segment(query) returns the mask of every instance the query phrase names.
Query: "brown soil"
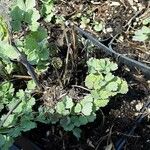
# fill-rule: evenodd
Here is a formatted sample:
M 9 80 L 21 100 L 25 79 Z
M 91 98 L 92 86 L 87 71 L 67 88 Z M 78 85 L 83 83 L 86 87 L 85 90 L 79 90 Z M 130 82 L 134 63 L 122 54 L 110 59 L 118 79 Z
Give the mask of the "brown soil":
M 71 133 L 65 132 L 57 125 L 49 125 L 39 124 L 37 129 L 35 129 L 24 135 L 29 138 L 43 150 L 50 150 L 48 149 L 61 150 L 109 150 L 107 149 L 113 150 L 118 140 L 122 137 L 126 137 L 127 141 L 123 147 L 124 150 L 150 150 L 150 123 L 147 116 L 137 127 L 132 135 L 128 135 L 127 132 L 132 129 L 133 126 L 138 115 L 140 115 L 140 110 L 136 110 L 138 105 L 144 105 L 147 101 L 150 90 L 150 84 L 142 75 L 138 70 L 130 70 L 125 66 L 120 66 L 119 70 L 115 74 L 126 79 L 128 83 L 129 87 L 129 92 L 125 95 L 118 95 L 115 97 L 113 97 L 108 105 L 97 113 L 97 118 L 95 122 L 81 127 L 83 131 L 81 139 L 78 141 Z M 112 28 L 112 32 L 105 31 L 96 33 L 90 25 L 87 25 L 86 30 L 95 35 L 104 39 L 115 36 L 119 32 L 120 36 L 116 38 L 115 43 L 114 49 L 119 52 L 144 63 L 150 65 L 150 48 L 148 43 L 133 42 L 131 38 L 133 31 L 141 26 L 141 23 L 137 22 L 136 18 L 143 18 L 147 16 L 148 6 L 149 8 L 148 1 L 138 1 L 138 3 L 134 1 L 134 5 L 138 12 L 140 5 L 144 6 L 143 7 L 142 11 L 129 24 L 129 20 L 134 16 L 136 11 L 134 10 L 132 5 L 129 2 L 129 0 L 116 0 L 118 5 L 112 5 L 112 1 L 104 0 L 98 1 L 94 3 L 91 1 L 79 0 L 69 1 L 65 1 L 65 0 L 58 3 L 56 9 L 57 14 L 63 14 L 66 20 L 70 20 L 74 22 L 80 26 L 80 19 L 75 16 L 79 13 L 86 15 L 92 20 L 94 16 L 94 21 L 104 21 L 106 29 Z M 70 73 L 79 72 L 72 76 L 70 74 L 70 80 L 67 85 L 69 88 L 69 84 L 73 84 L 74 80 L 78 80 L 75 82 L 82 84 L 86 72 L 86 68 L 82 71 L 82 63 L 86 62 L 85 53 L 82 51 L 84 48 L 82 44 L 77 45 L 73 40 L 73 35 L 74 31 L 71 29 L 67 29 L 67 34 L 71 33 L 71 42 L 76 44 L 72 44 L 72 49 L 78 48 L 78 52 L 74 53 L 74 60 L 77 61 L 75 56 L 76 53 L 81 60 L 84 59 L 84 62 L 79 62 L 78 67 L 74 67 L 75 71 Z M 67 45 L 64 39 L 63 31 L 62 27 L 59 27 L 54 25 L 51 28 L 50 39 L 51 43 L 53 40 L 61 50 L 61 54 L 62 58 L 66 55 L 66 49 Z M 95 48 L 95 54 L 90 54 L 100 58 L 105 57 L 105 54 L 101 52 Z M 89 14 L 86 13 L 89 9 L 92 12 Z M 52 74 L 48 71 L 45 76 Z M 50 80 L 49 83 L 45 83 L 50 85 Z M 45 79 L 47 82 L 47 77 Z M 54 74 L 50 76 L 54 76 Z

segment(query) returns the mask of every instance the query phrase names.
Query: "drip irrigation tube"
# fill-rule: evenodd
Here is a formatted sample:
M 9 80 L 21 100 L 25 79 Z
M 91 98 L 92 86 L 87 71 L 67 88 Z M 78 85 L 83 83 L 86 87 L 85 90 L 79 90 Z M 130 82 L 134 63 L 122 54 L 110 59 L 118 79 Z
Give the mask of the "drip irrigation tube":
M 35 72 L 31 64 L 29 63 L 24 55 L 25 54 L 22 54 L 14 42 L 12 40 L 12 46 L 16 47 L 15 48 L 15 51 L 18 53 L 19 57 L 18 61 L 23 64 L 26 68 L 28 72 L 31 76 L 33 80 L 38 88 L 39 89 L 41 90 L 42 88 L 38 80 Z
M 130 68 L 134 68 L 135 67 L 141 70 L 143 74 L 148 78 L 146 79 L 150 79 L 150 67 L 142 63 L 130 58 L 123 55 L 114 51 L 111 47 L 111 45 L 109 45 L 109 47 L 106 46 L 99 41 L 90 34 L 82 29 L 78 27 L 75 24 L 74 27 L 78 32 L 81 35 L 85 37 L 89 40 L 96 46 L 101 49 L 107 54 L 108 54 L 117 60 L 117 61 L 126 65 Z M 133 134 L 138 125 L 140 124 L 145 116 L 145 114 L 144 113 L 147 108 L 150 108 L 150 97 L 148 97 L 148 101 L 142 109 L 141 111 L 141 115 L 139 115 L 135 121 L 134 125 L 133 126 L 126 134 L 129 135 Z M 126 143 L 126 139 L 127 138 L 123 137 L 119 139 L 115 145 L 115 149 L 118 150 L 122 150 L 125 143 Z
M 145 116 L 145 113 L 144 113 L 146 109 L 150 108 L 150 98 L 149 96 L 148 101 L 142 109 L 140 114 L 142 115 L 139 115 L 135 121 L 134 125 L 133 126 L 126 134 L 130 136 L 131 134 L 132 136 L 134 132 L 137 127 L 142 121 Z M 121 138 L 116 142 L 115 147 L 116 150 L 122 150 L 125 143 L 126 143 L 126 139 L 127 138 L 123 137 Z
M 78 31 L 79 34 L 85 37 L 90 40 L 93 44 L 104 51 L 105 53 L 110 55 L 111 56 L 117 60 L 115 61 L 117 61 L 126 65 L 131 69 L 136 67 L 137 68 L 141 70 L 143 74 L 148 78 L 146 79 L 150 79 L 150 67 L 142 63 L 128 57 L 123 55 L 123 54 L 118 53 L 111 48 L 106 46 L 103 44 L 98 40 L 92 36 L 92 35 L 80 28 L 75 25 L 74 26 L 75 30 Z

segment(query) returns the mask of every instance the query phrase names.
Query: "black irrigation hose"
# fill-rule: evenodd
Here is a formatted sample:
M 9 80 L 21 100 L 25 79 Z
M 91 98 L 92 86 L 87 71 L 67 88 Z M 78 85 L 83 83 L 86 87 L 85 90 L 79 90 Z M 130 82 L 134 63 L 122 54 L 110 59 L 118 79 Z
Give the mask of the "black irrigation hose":
M 143 73 L 147 78 L 148 79 L 150 79 L 150 67 L 130 58 L 127 57 L 121 54 L 114 51 L 111 47 L 111 45 L 108 46 L 110 47 L 107 47 L 103 44 L 100 42 L 90 34 L 85 31 L 82 29 L 76 26 L 74 26 L 75 28 L 78 32 L 80 34 L 90 40 L 93 44 L 99 48 L 101 48 L 105 53 L 110 55 L 116 59 L 118 61 L 125 64 L 130 68 L 132 68 L 136 67 L 142 71 Z M 148 101 L 142 109 L 141 111 L 141 115 L 139 115 L 135 121 L 135 123 L 132 128 L 132 129 L 127 132 L 127 135 L 129 135 L 133 134 L 135 129 L 136 129 L 138 124 L 140 124 L 145 116 L 144 112 L 145 112 L 146 109 L 150 107 L 150 98 L 149 96 Z M 118 140 L 118 141 L 115 145 L 116 150 L 122 150 L 125 143 L 126 143 L 126 139 L 127 138 L 123 137 Z
M 106 46 L 100 42 L 90 34 L 82 29 L 78 27 L 75 24 L 74 27 L 78 32 L 81 35 L 85 37 L 90 40 L 93 44 L 99 48 L 101 48 L 105 53 L 110 55 L 115 58 L 115 59 L 121 63 L 125 64 L 126 65 L 131 69 L 135 67 L 141 70 L 143 73 L 147 78 L 148 79 L 150 79 L 150 67 L 142 63 L 137 61 L 125 56 L 122 54 L 115 52 L 113 49 Z
M 145 116 L 145 113 L 144 113 L 146 109 L 150 108 L 150 98 L 149 96 L 148 101 L 142 109 L 141 111 L 141 115 L 139 115 L 135 121 L 135 123 L 133 127 L 125 134 L 129 135 L 133 135 L 134 131 L 137 127 L 142 121 Z M 116 150 L 122 150 L 125 143 L 126 143 L 126 139 L 127 138 L 123 137 L 121 138 L 116 142 L 115 147 Z
M 11 45 L 15 47 L 15 51 L 18 53 L 19 57 L 18 61 L 22 63 L 26 68 L 28 71 L 28 72 L 31 76 L 33 80 L 38 88 L 39 89 L 41 90 L 42 88 L 38 80 L 35 72 L 33 68 L 29 62 L 28 62 L 26 57 L 22 54 L 14 42 L 12 40 L 11 44 L 13 44 Z

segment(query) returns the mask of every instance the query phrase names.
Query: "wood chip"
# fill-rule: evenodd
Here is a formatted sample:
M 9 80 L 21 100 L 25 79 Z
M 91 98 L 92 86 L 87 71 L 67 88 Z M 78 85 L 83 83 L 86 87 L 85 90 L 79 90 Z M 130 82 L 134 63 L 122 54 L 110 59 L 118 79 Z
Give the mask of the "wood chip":
M 128 0 L 129 3 L 132 7 L 134 4 L 133 0 Z
M 120 6 L 120 3 L 115 1 L 112 1 L 110 5 L 111 6 Z
M 140 111 L 142 109 L 143 105 L 144 104 L 140 102 L 135 106 L 137 111 Z

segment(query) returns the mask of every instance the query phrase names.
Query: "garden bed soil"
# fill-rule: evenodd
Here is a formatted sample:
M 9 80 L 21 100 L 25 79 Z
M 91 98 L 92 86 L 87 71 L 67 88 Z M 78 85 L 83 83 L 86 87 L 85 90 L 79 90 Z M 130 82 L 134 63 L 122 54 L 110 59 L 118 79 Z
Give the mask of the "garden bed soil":
M 37 128 L 23 134 L 23 136 L 29 139 L 40 148 L 43 150 L 55 149 L 53 150 L 91 150 L 113 150 L 118 140 L 122 137 L 126 137 L 127 140 L 123 149 L 128 150 L 150 150 L 150 122 L 147 115 L 137 127 L 133 135 L 128 135 L 127 133 L 133 126 L 138 115 L 140 115 L 140 108 L 147 102 L 150 91 L 150 82 L 146 80 L 139 70 L 130 70 L 125 66 L 119 66 L 119 70 L 115 72 L 115 74 L 127 80 L 129 87 L 129 92 L 125 95 L 118 95 L 112 98 L 108 105 L 97 112 L 97 118 L 95 122 L 81 127 L 82 131 L 82 135 L 79 141 L 70 133 L 63 131 L 63 129 L 57 125 L 46 125 L 39 123 Z M 78 12 L 85 14 L 89 9 L 93 13 L 96 21 L 102 20 L 105 24 L 106 31 L 97 33 L 88 25 L 85 30 L 102 39 L 113 38 L 116 34 L 120 34 L 119 38 L 115 38 L 115 44 L 114 49 L 119 52 L 148 65 L 150 64 L 150 47 L 149 43 L 132 42 L 131 37 L 134 30 L 138 28 L 141 24 L 139 23 L 137 18 L 139 18 L 147 16 L 149 10 L 149 2 L 140 0 L 118 0 L 114 1 L 104 0 L 95 2 L 91 1 L 83 1 L 75 0 L 73 1 L 60 1 L 56 6 L 56 13 L 63 15 L 67 19 L 72 21 L 76 24 L 80 26 L 79 20 L 75 16 Z M 67 45 L 64 41 L 63 28 L 54 25 L 50 27 L 50 42 L 55 41 L 55 44 L 62 50 L 60 54 L 63 58 L 66 54 Z M 76 82 L 82 84 L 86 75 L 87 68 L 82 68 L 82 62 L 77 68 L 76 76 L 72 76 L 70 81 L 68 87 L 74 84 L 74 80 L 79 80 Z M 86 63 L 85 57 L 85 53 L 81 50 L 85 48 L 81 45 L 73 45 L 78 48 L 78 59 Z M 98 59 L 107 56 L 99 50 L 95 48 L 94 49 L 96 53 L 94 54 Z M 40 77 L 48 83 L 46 76 L 49 75 L 52 79 L 56 76 L 49 71 L 44 76 Z M 129 24 L 129 20 L 135 15 L 135 11 L 141 11 Z M 66 28 L 68 33 L 73 33 L 71 29 Z M 81 37 L 76 35 L 77 39 Z M 111 33 L 108 29 L 112 29 Z M 71 40 L 72 44 L 75 41 Z

